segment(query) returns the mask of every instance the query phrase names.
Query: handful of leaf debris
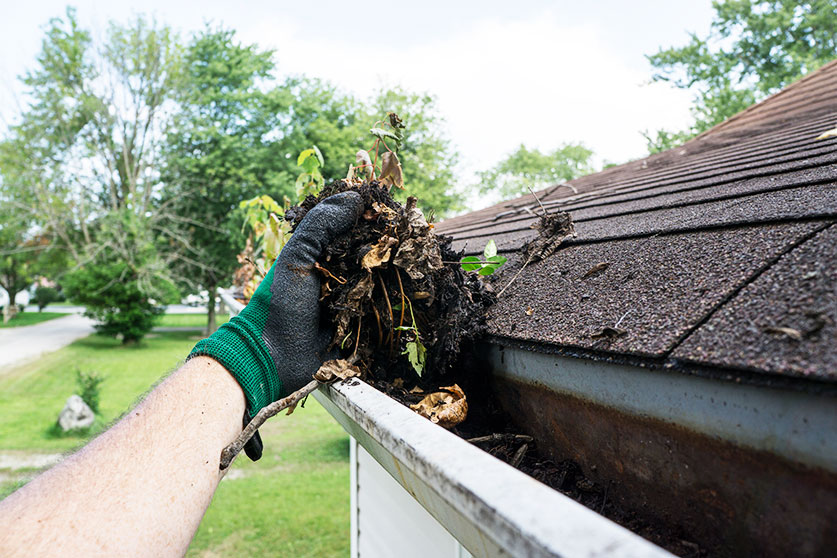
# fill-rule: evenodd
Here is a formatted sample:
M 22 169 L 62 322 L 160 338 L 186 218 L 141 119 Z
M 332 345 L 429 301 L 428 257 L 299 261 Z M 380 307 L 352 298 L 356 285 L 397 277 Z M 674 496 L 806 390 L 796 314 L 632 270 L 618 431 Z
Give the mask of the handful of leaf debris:
M 425 387 L 438 386 L 455 366 L 463 348 L 485 330 L 485 309 L 496 300 L 476 274 L 463 271 L 456 254 L 450 249 L 450 238 L 437 236 L 411 196 L 404 207 L 392 198 L 387 184 L 378 181 L 364 182 L 341 180 L 324 187 L 318 196 L 308 196 L 300 205 L 287 210 L 285 216 L 294 229 L 311 208 L 330 196 L 349 190 L 358 191 L 364 202 L 364 212 L 353 230 L 329 246 L 315 267 L 322 275 L 321 301 L 323 318 L 334 325 L 335 333 L 330 346 L 344 358 L 354 357 L 367 379 L 391 382 L 395 380 Z

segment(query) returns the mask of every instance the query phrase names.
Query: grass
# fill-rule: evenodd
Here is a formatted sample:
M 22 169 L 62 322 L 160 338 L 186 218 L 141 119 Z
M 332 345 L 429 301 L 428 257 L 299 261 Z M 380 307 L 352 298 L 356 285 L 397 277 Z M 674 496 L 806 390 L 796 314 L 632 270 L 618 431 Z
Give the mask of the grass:
M 291 417 L 282 415 L 268 422 L 261 429 L 266 451 L 259 462 L 251 462 L 242 455 L 222 482 L 188 552 L 190 557 L 223 555 L 296 556 L 346 556 L 349 551 L 349 494 L 348 437 L 319 404 L 310 397 L 305 407 L 297 409 Z M 123 347 L 117 340 L 96 336 L 88 337 L 32 363 L 4 373 L 0 382 L 0 451 L 50 453 L 70 450 L 86 442 L 87 437 L 53 437 L 48 433 L 66 399 L 75 389 L 75 369 L 95 371 L 107 376 L 101 387 L 101 425 L 108 424 L 133 405 L 154 383 L 179 364 L 194 344 L 197 336 L 192 332 L 157 333 L 136 346 Z M 19 478 L 0 482 L 0 499 L 19 486 Z
M 206 314 L 184 314 L 165 314 L 158 317 L 155 323 L 155 327 L 184 327 L 205 328 L 207 323 L 207 318 Z M 229 314 L 216 314 L 216 324 L 220 325 L 229 320 Z
M 0 318 L 0 328 L 6 328 L 27 326 L 69 315 L 65 313 L 49 312 L 36 312 L 28 311 L 26 312 L 19 313 L 7 323 L 2 323 L 2 318 Z

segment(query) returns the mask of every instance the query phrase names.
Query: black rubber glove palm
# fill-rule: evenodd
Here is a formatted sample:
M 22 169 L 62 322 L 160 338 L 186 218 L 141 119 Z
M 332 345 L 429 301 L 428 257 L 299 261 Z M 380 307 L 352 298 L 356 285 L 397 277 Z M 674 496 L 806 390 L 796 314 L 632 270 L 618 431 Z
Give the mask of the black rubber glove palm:
M 239 382 L 247 400 L 246 424 L 261 408 L 307 384 L 326 356 L 325 351 L 332 334 L 329 327 L 323 327 L 320 321 L 319 301 L 321 281 L 313 265 L 328 244 L 352 228 L 362 211 L 362 199 L 356 192 L 345 192 L 326 199 L 310 210 L 299 225 L 245 308 L 210 337 L 199 342 L 189 356 L 206 355 L 220 362 Z M 245 448 L 248 456 L 256 460 L 261 454 L 261 441 L 256 435 Z

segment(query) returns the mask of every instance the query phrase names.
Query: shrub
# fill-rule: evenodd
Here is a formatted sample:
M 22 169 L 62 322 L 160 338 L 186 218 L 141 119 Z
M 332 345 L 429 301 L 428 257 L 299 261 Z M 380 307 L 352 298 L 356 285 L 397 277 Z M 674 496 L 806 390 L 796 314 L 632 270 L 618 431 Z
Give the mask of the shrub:
M 33 301 L 37 304 L 40 313 L 48 304 L 59 301 L 60 297 L 59 293 L 56 288 L 40 286 L 36 288 Z
M 76 377 L 79 395 L 95 414 L 99 415 L 100 389 L 100 384 L 104 381 L 104 377 L 95 372 L 83 372 L 80 370 L 76 370 Z
M 124 262 L 114 262 L 86 266 L 67 275 L 64 282 L 69 299 L 86 307 L 85 315 L 94 318 L 99 322 L 95 327 L 102 334 L 114 336 L 121 335 L 125 344 L 139 341 L 152 329 L 156 316 L 162 313 L 162 309 L 153 304 L 148 295 L 140 289 L 136 276 Z

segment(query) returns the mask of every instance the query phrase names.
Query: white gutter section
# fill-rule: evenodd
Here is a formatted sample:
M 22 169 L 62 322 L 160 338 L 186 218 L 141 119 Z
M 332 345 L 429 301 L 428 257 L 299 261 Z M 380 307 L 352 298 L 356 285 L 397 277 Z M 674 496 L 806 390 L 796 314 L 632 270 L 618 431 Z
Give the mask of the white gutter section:
M 314 396 L 358 442 L 434 517 L 475 556 L 495 557 L 506 556 L 581 558 L 617 556 L 670 557 L 669 553 L 499 460 L 415 413 L 364 382 L 353 380 L 347 383 L 321 387 Z
M 473 555 L 482 557 L 573 558 L 638 557 L 661 558 L 673 555 L 501 461 L 424 418 L 365 383 L 356 379 L 349 382 L 322 387 L 313 395 L 358 443 L 362 445 L 393 478 Z M 244 306 L 222 289 L 219 295 L 235 316 Z

